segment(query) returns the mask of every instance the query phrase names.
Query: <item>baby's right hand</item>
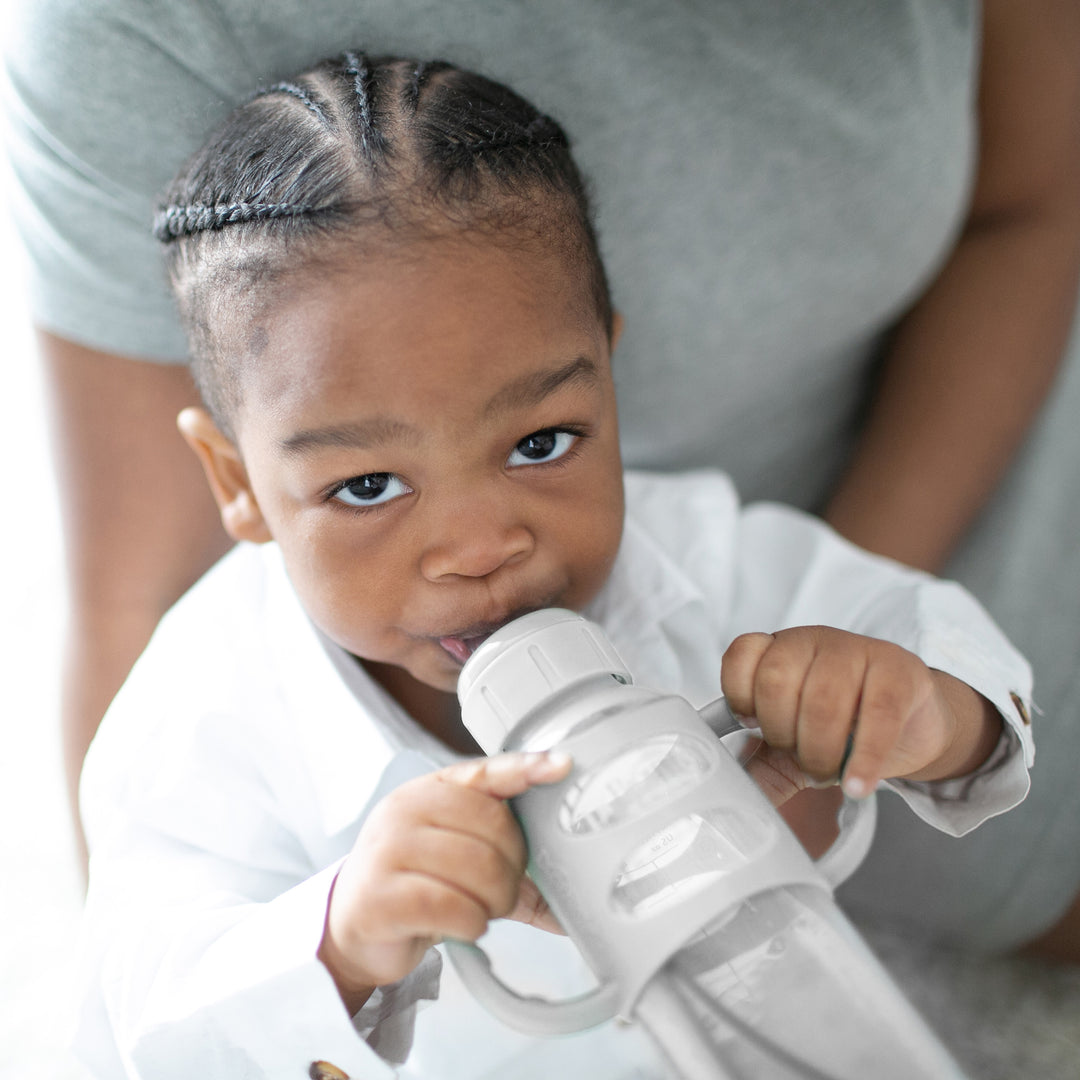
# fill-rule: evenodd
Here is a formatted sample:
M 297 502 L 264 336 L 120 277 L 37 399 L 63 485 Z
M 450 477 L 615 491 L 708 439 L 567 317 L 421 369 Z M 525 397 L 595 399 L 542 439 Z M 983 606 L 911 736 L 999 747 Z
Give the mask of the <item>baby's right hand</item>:
M 445 937 L 473 941 L 484 933 L 491 918 L 508 917 L 556 931 L 560 930 L 532 882 L 524 874 L 527 856 L 521 832 L 505 800 L 522 793 L 534 784 L 555 782 L 567 775 L 571 763 L 564 754 L 508 754 L 462 762 L 405 783 L 381 800 L 366 820 L 334 883 L 318 957 L 331 973 L 350 1012 L 355 1013 L 376 987 L 397 981 L 414 969 L 427 949 Z

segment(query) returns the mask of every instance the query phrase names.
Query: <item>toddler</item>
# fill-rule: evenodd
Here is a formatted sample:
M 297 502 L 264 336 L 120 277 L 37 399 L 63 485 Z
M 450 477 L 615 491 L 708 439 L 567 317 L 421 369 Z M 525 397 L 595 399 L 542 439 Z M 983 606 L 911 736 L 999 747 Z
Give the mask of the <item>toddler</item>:
M 524 870 L 526 851 L 504 799 L 564 776 L 573 764 L 553 753 L 483 758 L 461 724 L 454 691 L 462 664 L 491 631 L 523 612 L 556 605 L 581 611 L 602 624 L 640 682 L 681 692 L 698 705 L 722 693 L 764 740 L 751 768 L 777 803 L 804 786 L 838 782 L 856 798 L 886 782 L 931 824 L 958 834 L 1023 799 L 1031 756 L 1028 667 L 963 590 L 853 549 L 815 520 L 777 506 L 742 508 L 723 474 L 622 474 L 611 358 L 619 333 L 582 183 L 560 126 L 506 88 L 449 64 L 346 54 L 256 95 L 231 114 L 173 184 L 158 220 L 205 405 L 179 417 L 237 546 L 167 617 L 111 709 L 86 763 L 81 804 L 91 848 L 86 1001 L 77 1044 L 99 1077 L 546 1076 L 663 1077 L 663 1065 L 634 1031 L 612 1025 L 547 1044 L 502 1030 L 461 993 L 435 947 L 444 938 L 492 937 L 522 988 L 559 995 L 586 977 L 562 939 Z

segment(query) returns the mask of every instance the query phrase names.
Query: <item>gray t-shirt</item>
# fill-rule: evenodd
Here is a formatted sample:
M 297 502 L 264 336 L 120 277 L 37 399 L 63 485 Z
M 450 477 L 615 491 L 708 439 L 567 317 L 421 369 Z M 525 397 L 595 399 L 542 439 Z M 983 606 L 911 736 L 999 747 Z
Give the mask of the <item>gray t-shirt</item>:
M 166 288 L 158 246 L 148 233 L 156 195 L 224 111 L 252 90 L 346 47 L 454 60 L 508 82 L 565 124 L 595 191 L 602 247 L 626 327 L 616 363 L 627 463 L 674 467 L 706 461 L 730 470 L 744 493 L 812 505 L 821 499 L 839 464 L 877 337 L 932 276 L 961 219 L 972 157 L 972 100 L 976 45 L 970 0 L 835 0 L 827 4 L 780 0 L 676 5 L 638 0 L 455 0 L 187 0 L 34 0 L 8 62 L 18 98 L 12 159 L 26 191 L 15 207 L 31 255 L 33 312 L 42 326 L 106 351 L 176 362 L 186 346 Z
M 186 351 L 149 228 L 157 193 L 222 114 L 247 92 L 347 48 L 452 59 L 510 83 L 564 123 L 595 189 L 601 243 L 626 329 L 615 360 L 626 463 L 654 467 L 717 465 L 731 472 L 745 498 L 778 498 L 805 508 L 818 508 L 847 455 L 884 334 L 940 267 L 962 224 L 974 160 L 979 14 L 976 0 L 213 0 L 26 0 L 7 61 L 12 85 L 12 162 L 21 183 L 14 209 L 30 255 L 32 305 L 39 324 L 92 347 L 172 363 Z M 1034 665 L 1041 717 L 1032 793 L 1025 804 L 960 841 L 940 839 L 885 799 L 876 851 L 846 892 L 855 910 L 915 920 L 926 933 L 985 946 L 1005 948 L 1049 923 L 1080 888 L 1080 789 L 1073 776 L 1080 753 L 1080 424 L 1080 366 L 1075 345 L 1054 394 L 1010 473 L 949 569 L 979 596 Z

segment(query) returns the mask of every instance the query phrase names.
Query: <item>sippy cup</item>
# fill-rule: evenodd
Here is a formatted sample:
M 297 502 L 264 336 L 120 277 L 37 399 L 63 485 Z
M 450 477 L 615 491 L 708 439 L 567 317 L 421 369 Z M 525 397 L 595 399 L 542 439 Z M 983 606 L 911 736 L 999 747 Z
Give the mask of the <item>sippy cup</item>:
M 572 772 L 558 784 L 537 786 L 510 801 L 529 845 L 529 873 L 597 978 L 597 987 L 575 998 L 556 1002 L 518 994 L 492 974 L 489 958 L 475 945 L 448 941 L 448 952 L 473 995 L 505 1024 L 528 1033 L 552 1035 L 580 1030 L 616 1017 L 643 1025 L 678 1074 L 690 1080 L 866 1080 L 962 1080 L 963 1074 L 836 905 L 831 891 L 857 867 L 873 839 L 875 800 L 846 801 L 839 814 L 840 836 L 815 863 L 720 738 L 740 729 L 721 698 L 699 711 L 678 695 L 638 686 L 599 626 L 566 609 L 547 609 L 520 617 L 495 632 L 465 663 L 458 686 L 464 724 L 485 752 L 563 750 L 573 758 Z

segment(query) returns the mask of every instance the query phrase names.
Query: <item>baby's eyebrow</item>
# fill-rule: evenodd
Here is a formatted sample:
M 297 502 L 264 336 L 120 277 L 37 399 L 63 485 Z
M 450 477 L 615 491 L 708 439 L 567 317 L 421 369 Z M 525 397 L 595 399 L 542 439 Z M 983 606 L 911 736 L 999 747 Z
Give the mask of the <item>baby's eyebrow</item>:
M 287 456 L 299 455 L 322 447 L 356 449 L 367 449 L 377 447 L 393 441 L 404 442 L 415 440 L 419 434 L 416 428 L 402 421 L 389 418 L 375 418 L 360 422 L 353 422 L 319 428 L 302 430 L 282 440 L 280 446 Z
M 297 456 L 322 448 L 371 449 L 393 442 L 413 442 L 421 436 L 418 429 L 404 421 L 385 417 L 378 417 L 363 421 L 343 423 L 320 428 L 304 429 L 281 440 L 280 447 L 287 457 Z M 501 388 L 489 399 L 484 408 L 485 415 L 490 415 L 535 405 L 564 385 L 577 382 L 593 385 L 599 380 L 597 365 L 587 357 L 582 356 L 557 369 L 533 372 L 518 377 Z
M 587 357 L 579 356 L 561 368 L 530 373 L 516 378 L 503 387 L 490 398 L 485 407 L 487 415 L 528 407 L 537 404 L 561 387 L 569 383 L 580 382 L 591 385 L 599 380 L 597 365 Z

